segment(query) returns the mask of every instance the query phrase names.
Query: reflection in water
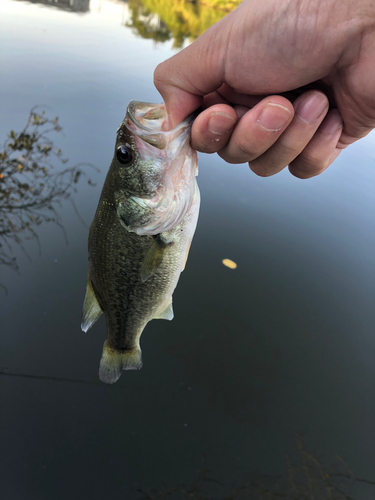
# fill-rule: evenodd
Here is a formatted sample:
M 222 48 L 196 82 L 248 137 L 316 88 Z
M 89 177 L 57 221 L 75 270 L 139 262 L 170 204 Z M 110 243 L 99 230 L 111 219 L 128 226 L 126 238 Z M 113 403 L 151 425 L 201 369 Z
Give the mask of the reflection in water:
M 68 160 L 63 158 L 61 150 L 55 147 L 48 135 L 51 132 L 58 132 L 62 131 L 57 118 L 51 119 L 47 118 L 44 111 L 39 114 L 34 107 L 30 113 L 25 127 L 19 134 L 11 130 L 0 154 L 0 264 L 7 265 L 15 270 L 19 269 L 16 258 L 12 254 L 12 245 L 19 245 L 23 249 L 23 240 L 34 238 L 39 243 L 36 228 L 44 222 L 53 222 L 57 224 L 64 230 L 56 206 L 76 192 L 76 186 L 83 173 L 82 164 L 70 167 L 58 172 L 53 172 L 52 158 L 58 159 L 60 163 L 65 164 Z
M 223 0 L 207 0 L 204 4 L 182 0 L 129 0 L 129 7 L 131 14 L 131 21 L 126 25 L 133 28 L 135 33 L 144 38 L 152 39 L 158 42 L 164 42 L 173 38 L 173 48 L 181 48 L 186 40 L 192 41 L 198 37 L 212 25 L 224 17 L 227 13 L 235 8 L 240 2 L 240 0 L 229 1 Z
M 286 463 L 287 469 L 285 477 L 265 475 L 256 471 L 249 474 L 242 485 L 238 486 L 228 485 L 211 477 L 205 458 L 196 478 L 190 486 L 184 485 L 161 489 L 153 488 L 148 491 L 138 490 L 142 495 L 139 499 L 156 500 L 175 500 L 179 499 L 212 500 L 276 500 L 282 498 L 290 500 L 354 500 L 354 490 L 356 486 L 362 484 L 374 491 L 375 482 L 364 479 L 358 478 L 342 458 L 336 455 L 334 464 L 327 466 L 312 453 L 306 450 L 301 436 L 297 436 L 295 442 L 296 452 L 294 457 L 286 456 Z M 212 496 L 212 491 L 216 484 L 217 489 L 216 494 Z
M 75 12 L 88 12 L 89 10 L 90 0 L 27 0 L 32 3 L 36 3 L 45 5 L 58 8 L 63 10 Z

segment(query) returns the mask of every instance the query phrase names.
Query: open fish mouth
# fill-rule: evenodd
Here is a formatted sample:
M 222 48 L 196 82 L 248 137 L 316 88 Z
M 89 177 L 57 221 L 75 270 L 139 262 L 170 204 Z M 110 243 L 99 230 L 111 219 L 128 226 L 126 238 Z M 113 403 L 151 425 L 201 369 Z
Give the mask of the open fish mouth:
M 139 168 L 143 169 L 143 175 L 148 176 L 147 172 L 157 173 L 158 181 L 157 188 L 150 197 L 137 195 L 133 193 L 118 206 L 118 212 L 123 224 L 127 230 L 142 235 L 155 235 L 169 230 L 181 222 L 191 206 L 196 191 L 197 159 L 197 153 L 190 147 L 190 134 L 192 124 L 198 112 L 194 113 L 170 131 L 171 122 L 164 104 L 157 104 L 131 101 L 128 106 L 126 115 L 123 124 L 133 136 L 138 156 Z
M 193 113 L 173 129 L 171 129 L 171 121 L 164 104 L 158 104 L 148 103 L 132 100 L 128 105 L 126 117 L 126 125 L 129 130 L 144 141 L 153 146 L 159 149 L 164 149 L 180 137 L 179 142 L 183 142 L 190 131 L 193 122 L 198 112 Z
M 128 106 L 128 110 L 129 116 L 136 125 L 146 130 L 169 131 L 170 129 L 170 121 L 164 104 L 154 104 L 131 100 Z

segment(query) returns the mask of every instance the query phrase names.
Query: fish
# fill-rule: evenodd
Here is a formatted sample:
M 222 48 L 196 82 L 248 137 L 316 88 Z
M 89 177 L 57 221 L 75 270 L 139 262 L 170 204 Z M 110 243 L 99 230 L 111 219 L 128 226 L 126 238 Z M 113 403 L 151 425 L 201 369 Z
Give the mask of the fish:
M 90 228 L 88 242 L 88 273 L 81 328 L 86 333 L 104 312 L 108 337 L 104 344 L 99 370 L 99 380 L 109 384 L 115 383 L 120 377 L 123 370 L 139 370 L 142 366 L 141 335 L 148 322 L 154 319 L 172 320 L 174 316 L 172 303 L 173 295 L 181 273 L 185 267 L 197 223 L 200 204 L 200 194 L 196 178 L 198 174 L 198 153 L 190 147 L 191 126 L 197 113 L 191 115 L 172 130 L 165 105 L 132 101 L 128 105 L 125 117 L 117 131 L 114 155 L 105 180 L 96 212 Z

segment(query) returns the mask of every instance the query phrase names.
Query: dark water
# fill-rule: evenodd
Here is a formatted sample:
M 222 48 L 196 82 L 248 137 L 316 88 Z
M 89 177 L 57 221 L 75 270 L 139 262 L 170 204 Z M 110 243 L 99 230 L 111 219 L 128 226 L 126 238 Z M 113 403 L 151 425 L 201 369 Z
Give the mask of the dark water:
M 317 462 L 306 462 L 310 452 L 326 469 L 350 476 L 341 485 L 344 492 L 352 482 L 352 499 L 375 499 L 375 487 L 354 477 L 375 482 L 375 265 L 375 137 L 373 133 L 343 153 L 326 174 L 304 182 L 284 172 L 270 179 L 259 179 L 244 166 L 229 166 L 216 156 L 200 156 L 201 215 L 187 266 L 174 296 L 175 320 L 151 322 L 142 336 L 144 366 L 140 372 L 125 372 L 114 387 L 99 382 L 97 372 L 106 329 L 103 318 L 86 335 L 80 331 L 81 308 L 86 284 L 88 229 L 113 152 L 115 133 L 130 99 L 157 102 L 161 100 L 151 82 L 154 66 L 172 54 L 173 39 L 164 44 L 140 38 L 127 24 L 130 14 L 126 3 L 42 4 L 0 0 L 0 136 L 4 141 L 9 130 L 22 131 L 32 106 L 45 104 L 48 117 L 58 116 L 64 130 L 52 137 L 70 162 L 62 168 L 86 161 L 101 169 L 87 171 L 95 187 L 84 179 L 76 184 L 77 192 L 56 206 L 63 228 L 52 222 L 34 226 L 39 240 L 20 236 L 23 245 L 13 242 L 6 255 L 16 258 L 19 272 L 6 265 L 0 266 L 1 298 L 1 458 L 0 481 L 3 500 L 98 499 L 141 499 L 137 489 L 191 487 L 205 458 L 209 477 L 224 483 L 198 483 L 195 498 L 224 498 L 228 491 L 246 485 L 257 472 L 273 476 L 263 480 L 271 492 L 275 475 L 287 476 L 286 453 L 315 478 Z M 306 476 L 288 498 L 340 498 L 314 493 L 307 497 Z M 256 489 L 236 494 L 234 498 L 262 498 Z M 230 258 L 239 265 L 235 271 L 222 266 L 222 258 Z M 303 449 L 293 440 L 297 434 L 303 436 Z M 277 491 L 292 491 L 285 484 Z M 147 498 L 168 498 L 154 493 Z M 352 473 L 336 457 L 342 457 Z

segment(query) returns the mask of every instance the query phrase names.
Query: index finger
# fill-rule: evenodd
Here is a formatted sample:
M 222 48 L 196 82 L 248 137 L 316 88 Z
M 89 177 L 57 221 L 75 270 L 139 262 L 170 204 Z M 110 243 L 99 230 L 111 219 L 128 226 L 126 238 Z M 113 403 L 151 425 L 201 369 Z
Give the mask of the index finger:
M 191 113 L 201 106 L 204 96 L 218 89 L 224 81 L 224 58 L 220 56 L 221 44 L 215 44 L 215 57 L 210 53 L 213 45 L 210 41 L 210 28 L 189 46 L 157 66 L 154 73 L 154 85 L 160 93 L 165 103 L 167 111 L 171 118 L 174 127 L 181 122 Z

